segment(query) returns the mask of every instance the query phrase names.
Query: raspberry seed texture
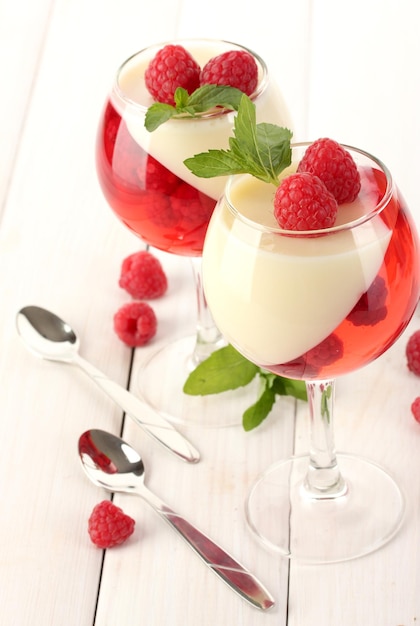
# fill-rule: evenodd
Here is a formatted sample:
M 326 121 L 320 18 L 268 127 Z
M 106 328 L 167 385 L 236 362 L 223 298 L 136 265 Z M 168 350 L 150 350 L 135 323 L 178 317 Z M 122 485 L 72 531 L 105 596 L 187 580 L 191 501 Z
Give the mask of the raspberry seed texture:
M 306 151 L 298 166 L 298 172 L 307 172 L 319 177 L 335 198 L 338 204 L 353 202 L 357 196 L 361 187 L 360 176 L 355 163 L 350 153 L 334 140 L 327 138 L 323 138 L 316 141 L 309 146 Z
M 120 507 L 118 507 L 108 500 L 104 500 L 95 506 L 88 520 L 88 532 L 92 542 L 100 548 L 109 548 L 121 544 L 125 541 L 133 534 L 136 521 L 124 513 Z
M 145 72 L 145 83 L 149 92 L 156 101 L 172 105 L 174 104 L 174 93 L 178 87 L 182 87 L 190 94 L 200 86 L 200 67 L 188 51 L 181 45 L 169 44 L 159 50 L 148 66 Z
M 406 353 L 407 363 L 408 369 L 416 375 L 420 377 L 420 329 L 411 335 L 407 343 L 406 348 Z
M 411 411 L 415 420 L 419 423 L 420 423 L 420 397 L 418 397 L 412 402 L 411 407 Z
M 308 173 L 297 173 L 287 176 L 277 188 L 274 200 L 274 214 L 281 228 L 288 230 L 303 231 L 323 229 L 333 226 L 336 218 L 338 207 L 335 199 L 318 177 Z
M 258 83 L 258 68 L 255 60 L 251 54 L 245 50 L 227 51 L 226 52 L 214 57 L 207 62 L 203 68 L 200 75 L 200 84 L 214 84 L 234 87 L 240 90 L 249 96 L 255 91 Z
M 130 255 L 123 260 L 119 281 L 119 286 L 124 289 L 134 298 L 139 300 L 160 298 L 166 292 L 168 284 L 167 279 L 160 262 L 156 257 L 149 252 L 145 251 L 141 251 Z
M 138 301 L 125 304 L 120 308 L 114 316 L 114 329 L 119 338 L 130 347 L 139 347 L 144 345 L 150 341 L 156 333 L 157 329 L 157 318 L 152 308 L 145 302 L 136 302 Z

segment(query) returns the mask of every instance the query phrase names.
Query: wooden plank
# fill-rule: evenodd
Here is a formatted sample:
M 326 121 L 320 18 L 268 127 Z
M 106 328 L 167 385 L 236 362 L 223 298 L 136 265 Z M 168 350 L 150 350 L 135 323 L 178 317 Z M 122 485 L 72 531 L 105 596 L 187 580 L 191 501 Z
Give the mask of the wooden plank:
M 105 560 L 96 625 L 118 622 L 123 626 L 130 623 L 133 615 L 140 615 L 151 625 L 157 626 L 170 620 L 173 625 L 191 626 L 195 624 L 233 623 L 243 626 L 286 623 L 288 564 L 266 552 L 254 539 L 245 525 L 244 502 L 248 491 L 256 476 L 270 463 L 290 452 L 294 431 L 294 402 L 290 399 L 282 399 L 264 425 L 247 434 L 240 426 L 222 429 L 178 426 L 201 452 L 202 460 L 198 465 L 188 466 L 152 445 L 129 420 L 125 423 L 124 438 L 139 451 L 145 462 L 148 486 L 172 507 L 181 513 L 260 577 L 276 598 L 277 604 L 269 613 L 262 613 L 247 605 L 212 574 L 184 543 L 138 498 L 122 495 L 115 497 L 115 501 L 137 521 L 137 530 L 131 546 L 108 552 Z M 173 336 L 194 331 L 194 288 L 188 260 L 157 252 L 170 279 L 168 294 L 152 304 L 159 320 L 165 320 L 160 338 L 151 347 L 138 350 L 132 377 L 132 391 L 136 392 L 142 364 L 153 350 L 159 349 Z M 169 369 L 157 383 L 165 393 L 165 381 L 169 381 L 172 373 Z M 121 601 L 126 605 L 125 614 L 121 610 Z
M 340 141 L 370 151 L 388 166 L 411 208 L 419 227 L 420 223 L 420 196 L 416 179 L 409 164 L 420 162 L 420 123 L 418 114 L 419 94 L 419 78 L 414 65 L 420 54 L 417 7 L 411 0 L 404 0 L 400 2 L 373 0 L 366 2 L 358 0 L 345 7 L 333 0 L 316 0 L 313 4 L 310 89 L 308 103 L 308 139 L 315 139 L 321 136 L 330 136 Z
M 419 559 L 417 540 L 420 517 L 418 503 L 420 496 L 420 482 L 417 469 L 420 431 L 410 412 L 410 403 L 419 393 L 418 379 L 406 369 L 404 353 L 406 342 L 411 333 L 420 328 L 420 316 L 417 312 L 407 331 L 387 354 L 365 368 L 340 380 L 337 392 L 336 438 L 338 450 L 367 457 L 386 468 L 399 484 L 406 496 L 406 511 L 404 524 L 397 536 L 379 551 L 357 560 L 320 567 L 297 565 L 291 566 L 289 625 L 305 626 L 316 623 L 343 624 L 413 624 L 420 612 L 420 602 L 417 590 Z M 303 450 L 307 444 L 305 416 L 301 415 L 298 424 Z
M 203 455 L 203 462 L 193 468 L 169 457 L 128 420 L 123 435 L 146 459 L 149 487 L 256 572 L 277 598 L 276 610 L 263 615 L 248 607 L 204 567 L 186 545 L 138 499 L 119 496 L 114 500 L 137 520 L 137 532 L 127 544 L 107 554 L 100 583 L 102 553 L 87 539 L 86 524 L 90 510 L 105 494 L 90 484 L 80 469 L 76 450 L 78 437 L 86 428 L 99 427 L 120 432 L 122 413 L 74 368 L 39 362 L 25 350 L 15 332 L 14 321 L 17 308 L 32 303 L 47 306 L 66 318 L 80 333 L 83 355 L 123 385 L 127 381 L 131 354 L 112 333 L 112 314 L 128 298 L 117 285 L 121 259 L 142 245 L 110 213 L 96 183 L 93 152 L 98 117 L 117 65 L 132 52 L 153 42 L 177 36 L 220 36 L 243 43 L 262 53 L 291 103 L 298 139 L 313 134 L 339 134 L 376 152 L 388 162 L 411 204 L 416 207 L 416 185 L 406 161 L 417 162 L 416 64 L 418 53 L 412 2 L 354 3 L 348 13 L 328 0 L 297 1 L 275 19 L 234 4 L 215 4 L 202 20 L 203 8 L 191 2 L 140 4 L 130 0 L 83 3 L 62 1 L 27 4 L 23 2 L 1 4 L 0 43 L 2 74 L 13 87 L 2 100 L 0 198 L 6 198 L 0 231 L 0 278 L 3 305 L 0 310 L 0 376 L 2 384 L 0 479 L 4 513 L 0 520 L 0 623 L 93 625 L 97 594 L 100 589 L 96 626 L 132 624 L 134 618 L 154 625 L 231 624 L 254 626 L 264 623 L 306 626 L 314 624 L 410 624 L 419 619 L 418 576 L 419 481 L 417 467 L 419 430 L 409 411 L 409 403 L 418 393 L 418 380 L 407 373 L 404 363 L 404 337 L 378 362 L 340 381 L 337 396 L 337 447 L 369 456 L 388 466 L 408 493 L 406 523 L 398 536 L 384 549 L 359 561 L 323 567 L 291 565 L 289 603 L 288 562 L 266 551 L 248 534 L 243 514 L 243 500 L 257 473 L 289 451 L 294 425 L 293 402 L 278 405 L 274 416 L 255 432 L 246 434 L 239 427 L 219 431 L 184 428 Z M 131 385 L 135 393 L 142 360 L 171 337 L 194 329 L 193 287 L 188 268 L 175 258 L 167 262 L 177 290 L 156 305 L 162 329 L 150 348 L 137 353 Z M 306 408 L 300 406 L 295 440 L 300 451 L 307 447 Z M 420 328 L 418 313 L 409 329 Z M 350 98 L 348 84 L 357 86 Z M 347 28 L 337 28 L 344 18 Z
M 31 93 L 42 54 L 44 39 L 49 23 L 49 17 L 52 4 L 51 0 L 44 0 L 34 3 L 29 0 L 19 0 L 15 2 L 3 2 L 0 6 L 0 73 L 2 77 L 2 115 L 0 119 L 0 212 L 3 207 L 3 200 L 6 194 L 15 159 L 16 154 L 26 115 L 30 101 Z

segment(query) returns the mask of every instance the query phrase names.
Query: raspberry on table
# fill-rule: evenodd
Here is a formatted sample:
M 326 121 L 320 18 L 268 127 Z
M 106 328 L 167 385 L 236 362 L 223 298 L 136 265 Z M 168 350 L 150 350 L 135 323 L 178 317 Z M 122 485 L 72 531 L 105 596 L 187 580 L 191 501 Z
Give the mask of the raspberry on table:
M 319 178 L 309 173 L 295 173 L 284 178 L 276 191 L 274 202 L 274 215 L 281 228 L 288 230 L 304 231 L 328 228 L 334 225 L 338 208 L 335 198 L 326 188 Z
M 416 421 L 420 423 L 420 397 L 418 397 L 412 402 L 411 407 L 411 411 Z
M 174 105 L 174 93 L 178 87 L 182 87 L 190 94 L 200 86 L 200 67 L 189 52 L 183 46 L 176 44 L 168 44 L 159 50 L 148 66 L 145 72 L 145 83 L 149 92 L 156 101 L 172 105 Z
M 104 500 L 95 506 L 88 520 L 88 533 L 93 543 L 100 548 L 109 548 L 121 544 L 125 541 L 133 534 L 136 521 L 124 513 L 120 507 L 118 507 L 108 500 Z
M 258 68 L 254 57 L 246 51 L 242 50 L 235 50 L 223 53 L 209 60 L 202 69 L 200 76 L 200 85 L 211 84 L 230 86 L 237 88 L 249 96 L 255 91 L 258 83 Z
M 114 316 L 114 329 L 119 338 L 130 347 L 139 347 L 144 345 L 153 338 L 157 330 L 157 318 L 152 308 L 146 302 L 129 302 L 122 306 Z
M 124 289 L 134 298 L 139 300 L 146 299 L 153 299 L 161 297 L 167 290 L 168 284 L 166 275 L 159 260 L 148 251 L 140 251 L 130 255 L 124 259 L 122 264 L 119 281 L 119 286 Z
M 420 377 L 420 329 L 411 335 L 407 343 L 406 348 L 406 356 L 408 369 L 416 375 Z
M 361 185 L 359 172 L 355 163 L 350 153 L 334 140 L 327 138 L 321 138 L 314 142 L 306 149 L 305 153 L 298 166 L 297 172 L 307 172 L 319 177 L 335 198 L 338 204 L 353 202 L 359 193 Z

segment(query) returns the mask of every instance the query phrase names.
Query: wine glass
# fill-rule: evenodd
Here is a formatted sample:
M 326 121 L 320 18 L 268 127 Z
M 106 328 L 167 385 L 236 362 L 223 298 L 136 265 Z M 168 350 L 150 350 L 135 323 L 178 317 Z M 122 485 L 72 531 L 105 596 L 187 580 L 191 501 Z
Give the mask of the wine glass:
M 219 427 L 240 424 L 243 410 L 255 401 L 255 397 L 244 390 L 204 397 L 188 396 L 181 390 L 189 373 L 216 349 L 226 344 L 212 318 L 202 289 L 201 260 L 204 238 L 209 220 L 225 183 L 225 176 L 207 180 L 196 178 L 186 167 L 182 161 L 198 152 L 213 148 L 227 148 L 236 112 L 218 108 L 194 117 L 189 116 L 169 120 L 151 133 L 145 129 L 145 117 L 148 107 L 154 103 L 144 83 L 144 72 L 150 61 L 166 42 L 148 47 L 130 57 L 119 68 L 101 118 L 98 134 L 96 156 L 98 178 L 106 199 L 118 218 L 136 235 L 149 245 L 165 252 L 188 257 L 192 264 L 197 303 L 197 323 L 195 335 L 183 337 L 166 345 L 145 363 L 139 375 L 140 392 L 146 401 L 171 420 L 181 423 Z M 184 46 L 202 67 L 211 58 L 229 50 L 246 50 L 252 54 L 258 66 L 258 85 L 251 98 L 256 105 L 258 116 L 273 123 L 290 126 L 289 115 L 282 96 L 274 82 L 269 80 L 265 63 L 258 55 L 237 44 L 220 40 L 191 39 L 168 42 Z M 171 370 L 170 385 L 163 389 L 149 383 L 160 378 L 164 368 Z
M 205 292 L 216 323 L 228 340 L 251 361 L 274 373 L 306 381 L 311 431 L 309 454 L 280 461 L 263 473 L 253 485 L 246 503 L 246 519 L 253 533 L 268 547 L 285 556 L 307 562 L 332 562 L 346 560 L 366 554 L 385 544 L 397 531 L 403 518 L 404 496 L 395 481 L 383 468 L 368 460 L 335 452 L 333 425 L 334 379 L 362 367 L 383 354 L 396 340 L 407 326 L 419 299 L 419 244 L 412 218 L 386 167 L 376 158 L 360 150 L 346 146 L 357 165 L 361 178 L 361 192 L 352 204 L 340 205 L 336 225 L 323 231 L 282 231 L 273 216 L 273 187 L 247 175 L 231 177 L 209 223 L 203 254 L 203 275 Z M 293 163 L 298 162 L 307 145 L 292 145 Z

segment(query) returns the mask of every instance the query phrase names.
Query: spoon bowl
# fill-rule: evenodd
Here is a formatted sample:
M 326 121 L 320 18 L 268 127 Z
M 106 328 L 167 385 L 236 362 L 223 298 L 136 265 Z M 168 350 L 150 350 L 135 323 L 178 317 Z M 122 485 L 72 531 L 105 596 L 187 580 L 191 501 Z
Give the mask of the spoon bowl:
M 72 328 L 63 320 L 52 312 L 43 308 L 36 306 L 26 306 L 19 311 L 17 315 L 16 322 L 18 332 L 31 352 L 40 357 L 46 359 L 61 361 L 71 361 L 77 353 L 79 348 L 79 340 Z
M 16 325 L 18 333 L 29 350 L 37 356 L 47 360 L 76 365 L 83 371 L 141 427 L 152 437 L 168 450 L 187 462 L 196 463 L 200 458 L 199 453 L 186 438 L 182 435 L 167 421 L 150 407 L 141 401 L 128 391 L 110 379 L 79 355 L 79 341 L 76 334 L 69 324 L 50 311 L 37 306 L 26 306 L 17 313 L 16 320 Z
M 79 455 L 84 469 L 92 482 L 112 492 L 116 491 L 130 493 L 137 490 L 144 484 L 145 476 L 145 468 L 141 457 L 134 449 L 119 438 L 105 431 L 97 429 L 93 429 L 85 432 L 79 439 Z
M 143 498 L 188 544 L 210 569 L 242 597 L 255 607 L 264 610 L 273 606 L 274 601 L 272 597 L 255 576 L 236 561 L 226 552 L 184 518 L 169 507 L 144 485 L 145 470 L 141 457 L 132 447 L 120 438 L 108 432 L 96 428 L 83 433 L 79 439 L 78 450 L 83 469 L 93 483 L 112 492 L 133 493 Z

